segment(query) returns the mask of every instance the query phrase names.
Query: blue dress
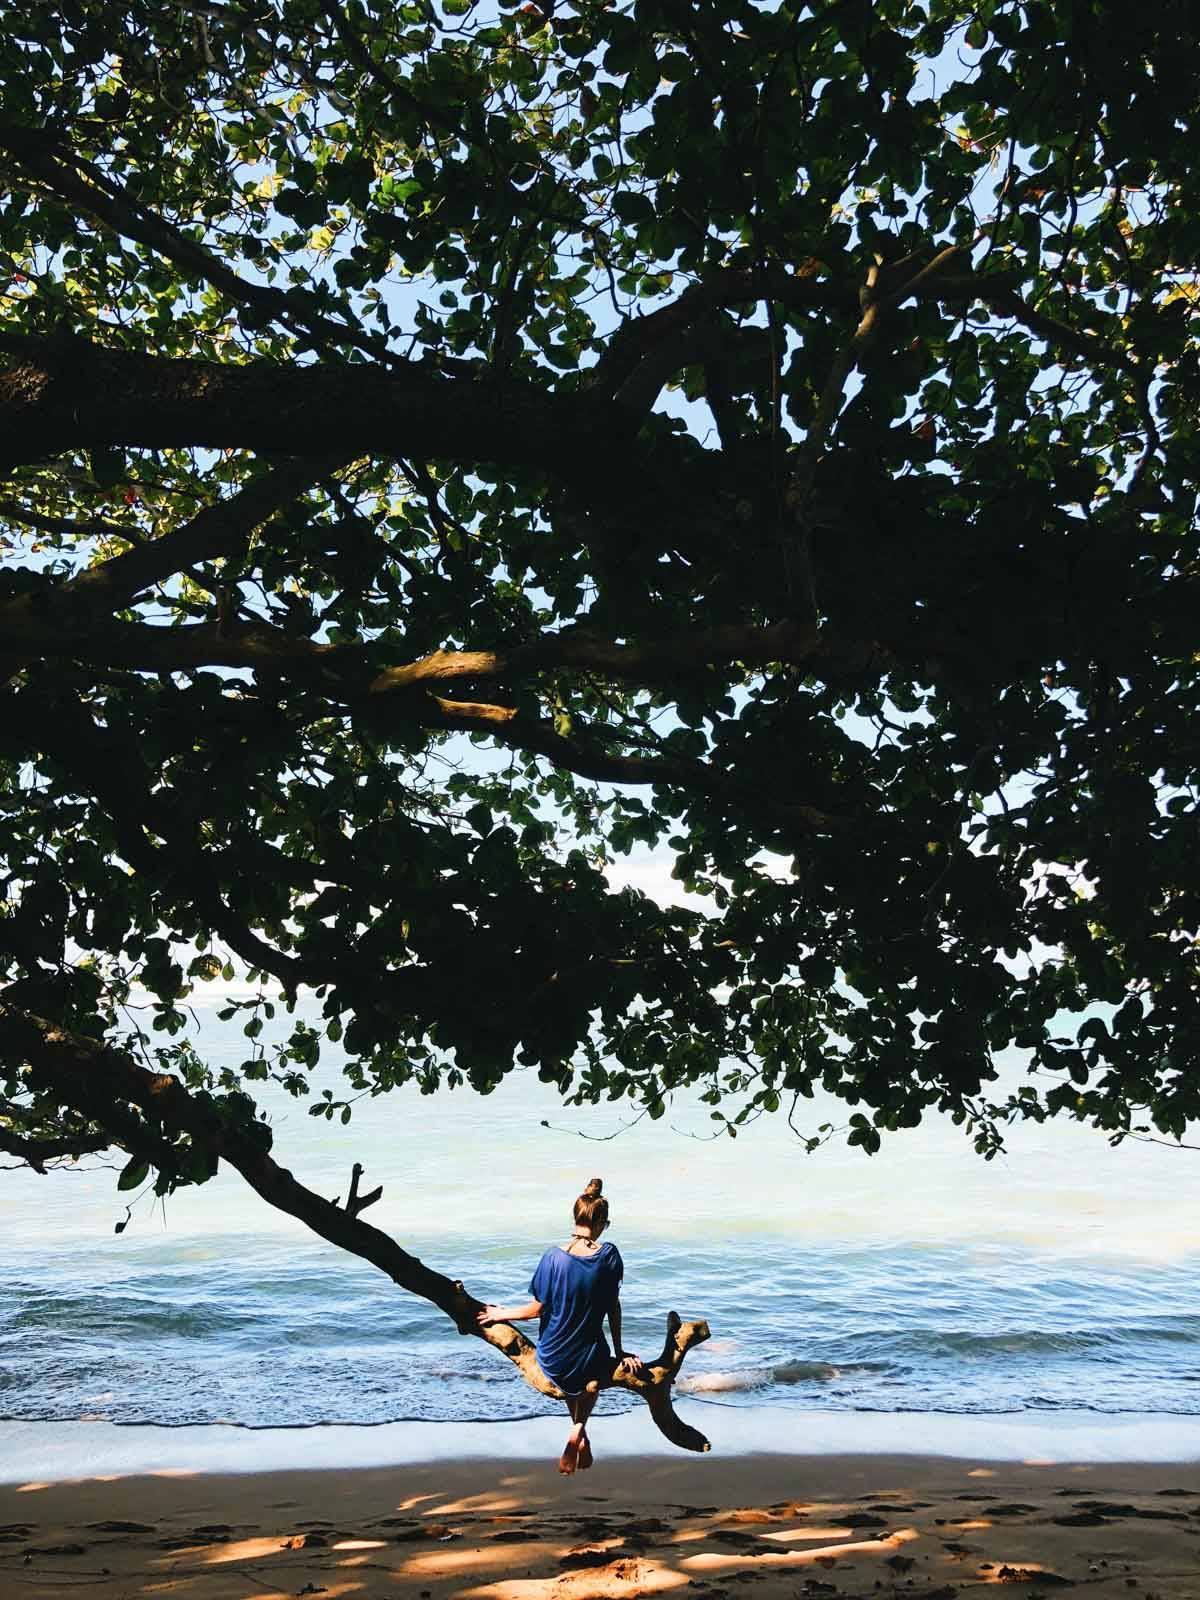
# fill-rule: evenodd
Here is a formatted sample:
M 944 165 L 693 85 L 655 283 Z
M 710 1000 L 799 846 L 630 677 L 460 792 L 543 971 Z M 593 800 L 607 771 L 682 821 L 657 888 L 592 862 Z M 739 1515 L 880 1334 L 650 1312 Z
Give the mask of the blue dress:
M 579 1394 L 590 1381 L 608 1378 L 614 1362 L 603 1334 L 602 1321 L 617 1301 L 623 1276 L 623 1262 L 617 1247 L 607 1242 L 589 1256 L 574 1256 L 558 1245 L 545 1251 L 531 1279 L 530 1292 L 542 1305 L 537 1353 L 543 1372 L 567 1394 Z

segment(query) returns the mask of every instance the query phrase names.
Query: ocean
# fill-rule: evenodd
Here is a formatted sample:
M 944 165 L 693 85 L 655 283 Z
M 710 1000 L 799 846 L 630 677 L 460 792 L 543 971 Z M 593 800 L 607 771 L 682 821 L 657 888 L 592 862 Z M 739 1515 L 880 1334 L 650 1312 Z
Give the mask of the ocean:
M 463 1089 L 426 1098 L 409 1089 L 359 1104 L 349 1126 L 309 1117 L 306 1102 L 271 1093 L 276 1156 L 319 1192 L 344 1195 L 354 1160 L 385 1190 L 369 1219 L 484 1299 L 520 1299 L 542 1248 L 567 1237 L 572 1199 L 592 1175 L 602 1175 L 625 1265 L 625 1343 L 646 1355 L 658 1350 L 668 1309 L 710 1321 L 713 1339 L 689 1355 L 679 1387 L 693 1419 L 718 1442 L 740 1408 L 769 1406 L 774 1413 L 1075 1414 L 1200 1415 L 1199 1154 L 1136 1143 L 1113 1151 L 1102 1136 L 1072 1123 L 1014 1129 L 1009 1156 L 984 1164 L 958 1130 L 942 1120 L 891 1138 L 874 1158 L 833 1143 L 807 1156 L 781 1116 L 760 1118 L 735 1140 L 711 1137 L 707 1109 L 682 1097 L 662 1122 L 636 1122 L 628 1105 L 568 1110 L 533 1075 L 517 1072 L 490 1098 Z M 122 1235 L 113 1232 L 125 1209 L 111 1170 L 0 1174 L 0 1421 L 270 1427 L 501 1422 L 562 1411 L 521 1384 L 505 1361 L 478 1341 L 459 1337 L 439 1313 L 267 1207 L 232 1173 L 159 1204 L 143 1199 Z M 196 1009 L 201 1047 L 212 1061 L 241 1059 L 245 1042 L 206 995 Z M 839 1112 L 802 1102 L 806 1130 Z M 602 1396 L 600 1414 L 629 1409 L 620 1393 Z

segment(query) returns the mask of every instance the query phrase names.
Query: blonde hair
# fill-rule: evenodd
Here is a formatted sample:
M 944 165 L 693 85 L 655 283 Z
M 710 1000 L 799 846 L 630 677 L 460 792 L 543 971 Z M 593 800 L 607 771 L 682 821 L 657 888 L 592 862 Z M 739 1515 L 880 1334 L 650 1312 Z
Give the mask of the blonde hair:
M 577 1227 L 588 1227 L 597 1232 L 608 1221 L 609 1201 L 602 1195 L 602 1180 L 593 1177 L 574 1203 L 573 1212 L 574 1222 Z

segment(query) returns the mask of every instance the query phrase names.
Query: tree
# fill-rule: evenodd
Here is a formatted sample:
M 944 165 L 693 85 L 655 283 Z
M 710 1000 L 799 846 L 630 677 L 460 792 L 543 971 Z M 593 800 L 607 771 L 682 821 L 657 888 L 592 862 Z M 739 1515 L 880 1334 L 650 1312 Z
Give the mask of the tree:
M 13 0 L 0 49 L 0 471 L 0 755 L 4 902 L 0 908 L 0 1150 L 40 1167 L 113 1145 L 128 1153 L 123 1185 L 202 1183 L 224 1158 L 262 1195 L 473 1328 L 474 1301 L 360 1218 L 310 1192 L 274 1161 L 253 1084 L 273 1076 L 301 1095 L 326 1039 L 345 1048 L 349 1094 L 465 1081 L 485 1094 L 518 1062 L 580 1104 L 630 1098 L 656 1117 L 674 1090 L 696 1085 L 725 1131 L 826 1089 L 849 1105 L 848 1139 L 866 1151 L 935 1108 L 994 1154 L 1008 1121 L 1069 1114 L 1120 1138 L 1147 1126 L 1177 1140 L 1197 1112 L 1196 569 L 1197 345 L 1194 26 L 1182 4 L 1118 8 L 1105 0 L 829 0 L 823 5 L 577 0 L 492 9 L 459 0 L 221 0 L 180 7 Z M 269 1055 L 257 1042 L 269 998 L 249 1002 L 242 1070 L 212 1071 L 183 1032 L 187 985 L 237 964 L 322 1010 Z M 604 866 L 637 844 L 667 849 L 707 916 L 611 888 Z M 696 1447 L 670 1410 L 670 1379 L 704 1325 L 674 1323 L 649 1391 L 661 1425 Z M 545 1386 L 526 1341 L 502 1328 L 485 1336 Z M 996 1053 L 1026 1051 L 1028 1081 L 997 1088 Z M 149 1034 L 125 1009 L 135 982 L 153 999 Z M 331 1092 L 312 1110 L 350 1117 Z

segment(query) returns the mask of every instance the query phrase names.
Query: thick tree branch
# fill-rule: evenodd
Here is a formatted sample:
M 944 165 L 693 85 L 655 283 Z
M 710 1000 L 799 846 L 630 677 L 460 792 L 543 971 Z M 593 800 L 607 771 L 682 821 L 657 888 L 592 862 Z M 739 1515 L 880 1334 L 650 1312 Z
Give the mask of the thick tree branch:
M 57 597 L 62 591 L 40 591 L 24 596 L 0 609 L 0 651 L 87 662 L 99 665 L 156 671 L 174 671 L 207 666 L 283 672 L 298 662 L 344 664 L 363 660 L 361 649 L 319 644 L 261 623 L 241 620 L 174 625 L 97 620 L 68 628 L 55 614 Z
M 502 651 L 438 651 L 409 664 L 386 669 L 370 683 L 371 695 L 384 695 L 422 685 L 484 679 L 518 679 L 533 673 L 564 667 L 586 669 L 606 678 L 637 683 L 649 683 L 704 671 L 707 667 L 737 662 L 756 667 L 774 662 L 799 663 L 816 655 L 823 640 L 817 627 L 785 622 L 761 627 L 734 625 L 695 630 L 637 644 L 621 644 L 601 638 L 584 628 L 572 628 Z
M 214 628 L 162 628 L 149 625 L 117 624 L 89 635 L 60 639 L 52 626 L 0 618 L 0 648 L 27 650 L 37 641 L 50 650 L 92 660 L 91 650 L 101 650 L 106 662 L 176 667 L 204 660 L 274 669 L 289 660 L 330 664 L 321 685 L 337 706 L 385 726 L 393 717 L 406 724 L 488 735 L 505 746 L 542 756 L 558 766 L 591 780 L 621 784 L 663 784 L 741 804 L 752 802 L 780 822 L 810 833 L 835 830 L 842 821 L 819 808 L 782 797 L 752 796 L 741 785 L 701 762 L 664 754 L 630 755 L 606 748 L 594 734 L 562 734 L 548 720 L 526 715 L 507 705 L 454 699 L 420 691 L 431 681 L 499 675 L 499 657 L 491 653 L 440 653 L 414 665 L 410 677 L 381 675 L 382 687 L 364 695 L 361 677 L 337 672 L 345 660 L 338 647 L 319 646 L 270 631 L 247 630 L 224 642 Z M 526 672 L 542 668 L 563 657 L 595 669 L 606 663 L 619 675 L 655 681 L 670 661 L 676 673 L 686 671 L 677 644 L 627 648 L 588 638 L 555 636 L 514 655 Z M 715 629 L 699 636 L 718 660 L 758 655 L 759 660 L 803 659 L 804 642 L 816 633 L 782 624 L 768 629 Z M 256 940 L 223 908 L 219 909 L 231 946 L 290 986 L 305 979 L 296 962 Z M 86 718 L 66 742 L 45 727 L 35 733 L 38 741 L 69 768 L 78 765 L 97 730 Z M 117 767 L 104 761 L 89 763 L 86 781 L 116 818 L 128 800 L 125 778 L 116 781 Z M 131 862 L 150 848 L 135 828 L 123 849 L 132 850 Z M 171 820 L 146 814 L 141 821 L 161 832 Z M 121 656 L 118 646 L 128 640 L 134 647 Z M 186 654 L 192 645 L 200 645 L 200 654 Z M 104 798 L 116 782 L 111 803 Z
M 355 701 L 365 690 L 374 700 L 424 687 L 474 681 L 516 681 L 559 668 L 578 669 L 611 680 L 650 685 L 692 676 L 714 666 L 835 663 L 861 659 L 862 646 L 844 647 L 815 626 L 787 622 L 765 625 L 727 625 L 628 644 L 607 640 L 584 629 L 568 629 L 504 650 L 439 650 L 410 663 L 388 668 L 366 681 L 367 649 L 362 645 L 324 645 L 260 622 L 202 623 L 174 626 L 99 620 L 68 629 L 54 612 L 56 596 L 70 591 L 68 587 L 41 592 L 0 607 L 0 649 L 151 671 L 178 670 L 204 666 L 239 667 L 274 675 L 300 673 L 308 682 L 319 667 L 321 686 L 332 700 Z
M 637 425 L 627 412 L 591 394 L 550 394 L 523 379 L 444 375 L 432 362 L 407 361 L 390 370 L 364 364 L 282 365 L 267 361 L 221 364 L 192 359 L 166 358 L 101 346 L 82 339 L 36 337 L 0 330 L 0 434 L 8 463 L 79 449 L 118 446 L 153 448 L 198 447 L 248 449 L 264 454 L 325 459 L 341 452 L 394 459 L 412 455 L 479 466 L 482 461 L 538 469 L 595 494 L 597 451 L 629 449 Z
M 270 1133 L 264 1124 L 240 1125 L 215 1098 L 193 1095 L 179 1079 L 144 1068 L 128 1054 L 91 1038 L 69 1032 L 44 1019 L 0 1001 L 0 1060 L 25 1065 L 33 1082 L 102 1125 L 110 1105 L 124 1103 L 137 1107 L 148 1122 L 171 1135 L 184 1135 L 236 1169 L 265 1202 L 296 1218 L 325 1240 L 369 1262 L 402 1288 L 434 1304 L 453 1321 L 461 1334 L 482 1338 L 513 1361 L 524 1378 L 542 1393 L 561 1399 L 561 1393 L 540 1370 L 532 1344 L 508 1324 L 481 1329 L 475 1319 L 482 1306 L 460 1283 L 432 1270 L 379 1229 L 307 1188 L 270 1156 Z M 672 1442 L 686 1449 L 707 1451 L 709 1442 L 674 1415 L 670 1389 L 687 1351 L 710 1336 L 706 1323 L 683 1323 L 671 1312 L 664 1353 L 642 1381 L 618 1368 L 608 1386 L 625 1388 L 645 1399 L 658 1426 Z

